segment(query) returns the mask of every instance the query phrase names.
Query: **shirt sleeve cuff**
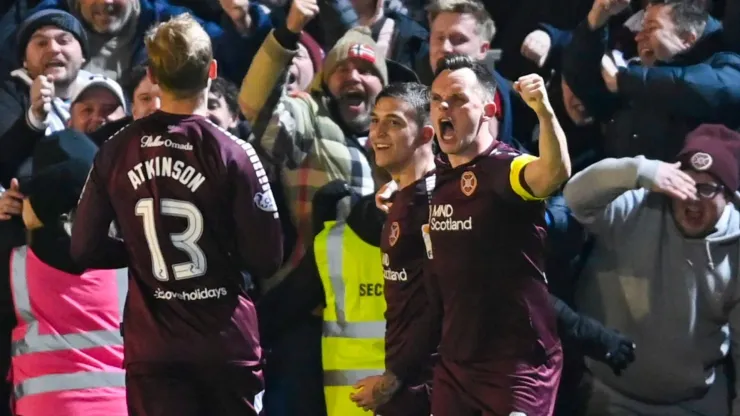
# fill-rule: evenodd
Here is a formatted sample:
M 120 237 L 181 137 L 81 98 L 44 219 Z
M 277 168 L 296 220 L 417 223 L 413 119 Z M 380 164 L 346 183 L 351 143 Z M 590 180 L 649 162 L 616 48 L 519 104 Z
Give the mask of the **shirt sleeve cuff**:
M 510 168 L 510 174 L 509 179 L 512 190 L 525 201 L 540 201 L 546 198 L 540 198 L 532 194 L 522 182 L 522 172 L 525 166 L 531 162 L 538 159 L 534 155 L 523 154 L 518 156 L 512 160 Z
M 26 114 L 26 119 L 29 126 L 35 130 L 44 132 L 46 130 L 47 126 L 45 122 L 38 119 L 33 112 L 30 107 L 29 108 Z
M 298 43 L 300 38 L 300 34 L 293 33 L 288 29 L 286 25 L 280 25 L 273 32 L 276 40 L 283 48 L 287 50 L 294 51 L 298 49 Z

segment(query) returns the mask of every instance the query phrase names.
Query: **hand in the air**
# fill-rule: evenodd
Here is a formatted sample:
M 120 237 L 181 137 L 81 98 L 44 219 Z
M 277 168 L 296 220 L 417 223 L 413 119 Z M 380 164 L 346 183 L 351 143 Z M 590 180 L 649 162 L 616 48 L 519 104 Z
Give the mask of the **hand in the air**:
M 544 30 L 535 30 L 527 35 L 524 40 L 521 47 L 521 54 L 526 58 L 534 63 L 539 67 L 543 67 L 549 55 L 552 45 L 552 41 L 549 35 Z
M 537 74 L 531 74 L 520 77 L 514 84 L 514 88 L 520 95 L 527 105 L 535 111 L 539 115 L 551 114 L 553 110 L 550 104 L 546 89 L 545 83 L 542 77 Z
M 292 32 L 297 34 L 301 32 L 310 21 L 318 15 L 319 11 L 317 0 L 293 0 L 289 12 L 286 22 L 287 28 Z

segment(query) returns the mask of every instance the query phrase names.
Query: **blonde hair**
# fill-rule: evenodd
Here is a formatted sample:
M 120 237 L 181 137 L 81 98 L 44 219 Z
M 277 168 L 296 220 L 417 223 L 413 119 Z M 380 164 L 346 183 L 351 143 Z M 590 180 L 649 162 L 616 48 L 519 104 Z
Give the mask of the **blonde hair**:
M 433 0 L 426 8 L 428 15 L 430 26 L 441 13 L 446 13 L 467 14 L 472 15 L 477 24 L 476 32 L 481 38 L 487 42 L 491 42 L 495 36 L 496 30 L 494 22 L 483 3 L 477 0 Z
M 149 60 L 148 65 L 150 71 L 156 80 L 160 88 L 177 98 L 182 99 L 190 98 L 202 92 L 208 86 L 210 65 L 213 59 L 213 52 L 210 37 L 196 20 L 190 14 L 186 13 L 177 16 L 166 22 L 159 23 L 148 31 L 145 42 Z

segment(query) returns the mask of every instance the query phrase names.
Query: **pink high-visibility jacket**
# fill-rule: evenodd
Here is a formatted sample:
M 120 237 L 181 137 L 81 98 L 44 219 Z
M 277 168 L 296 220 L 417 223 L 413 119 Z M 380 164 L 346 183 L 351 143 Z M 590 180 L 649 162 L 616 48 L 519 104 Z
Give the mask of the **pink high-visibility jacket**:
M 21 416 L 127 416 L 125 381 L 125 373 L 123 369 L 123 340 L 119 330 L 127 289 L 127 270 L 89 270 L 80 275 L 69 274 L 51 267 L 40 261 L 28 247 L 17 248 L 12 252 L 10 266 L 11 286 L 17 322 L 12 334 L 12 355 L 10 377 L 14 389 L 12 397 L 14 413 Z

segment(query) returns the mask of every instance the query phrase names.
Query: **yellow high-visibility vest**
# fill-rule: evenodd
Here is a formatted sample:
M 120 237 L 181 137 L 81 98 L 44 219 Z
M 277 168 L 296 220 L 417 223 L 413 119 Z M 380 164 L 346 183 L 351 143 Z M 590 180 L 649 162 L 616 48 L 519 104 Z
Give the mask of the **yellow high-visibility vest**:
M 325 223 L 324 230 L 315 237 L 314 250 L 317 267 L 324 287 L 326 304 L 323 314 L 322 356 L 324 380 L 324 389 L 328 416 L 340 416 L 369 415 L 348 398 L 354 390 L 352 386 L 364 377 L 383 374 L 385 367 L 385 314 L 386 307 L 380 249 L 364 242 L 343 222 L 330 221 Z

